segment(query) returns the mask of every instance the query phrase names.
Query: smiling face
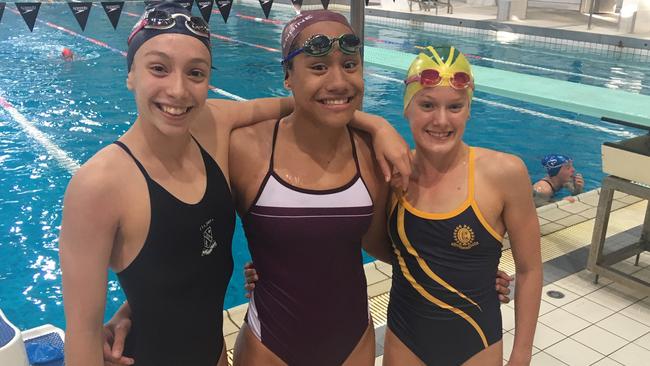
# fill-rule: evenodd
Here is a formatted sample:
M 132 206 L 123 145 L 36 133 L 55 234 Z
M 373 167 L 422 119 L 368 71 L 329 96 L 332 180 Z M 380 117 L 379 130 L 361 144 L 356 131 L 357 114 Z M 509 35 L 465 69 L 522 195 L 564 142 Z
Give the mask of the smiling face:
M 448 153 L 462 143 L 462 139 L 470 112 L 469 96 L 466 90 L 457 90 L 450 87 L 428 87 L 422 89 L 414 96 L 406 110 L 405 115 L 409 122 L 416 146 L 419 150 L 439 154 Z
M 169 33 L 156 36 L 147 41 L 137 50 L 132 67 L 127 79 L 127 87 L 134 92 L 140 120 L 153 125 L 164 134 L 179 134 L 187 132 L 192 122 L 207 99 L 211 60 L 210 54 L 205 46 L 197 39 L 186 35 Z
M 295 103 L 295 112 L 310 120 L 333 127 L 340 127 L 346 125 L 352 118 L 354 111 L 360 107 L 364 89 L 361 61 L 359 51 L 351 55 L 342 53 L 336 41 L 330 54 L 320 57 L 313 57 L 302 53 L 294 58 L 284 84 L 293 92 Z M 351 29 L 338 22 L 325 21 L 313 24 L 304 29 L 297 38 L 295 44 L 301 45 L 313 35 L 322 34 L 332 38 L 336 38 L 343 34 L 352 33 Z

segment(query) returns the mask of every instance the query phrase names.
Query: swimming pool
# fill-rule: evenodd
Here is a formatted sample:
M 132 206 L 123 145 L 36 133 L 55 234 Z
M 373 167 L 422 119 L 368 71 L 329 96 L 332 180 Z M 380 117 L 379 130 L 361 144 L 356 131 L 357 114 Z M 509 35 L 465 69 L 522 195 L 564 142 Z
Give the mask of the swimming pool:
M 0 25 L 0 124 L 0 180 L 2 187 L 0 198 L 0 306 L 19 327 L 28 328 L 46 322 L 64 326 L 57 246 L 63 192 L 76 165 L 83 162 L 126 130 L 136 117 L 133 99 L 125 87 L 125 59 L 120 52 L 126 49 L 126 37 L 142 8 L 142 4 L 126 3 L 118 29 L 114 32 L 101 7 L 93 7 L 85 33 L 81 33 L 66 4 L 43 4 L 34 32 L 30 33 L 20 16 L 12 11 L 13 5 L 8 5 Z M 600 169 L 600 146 L 601 142 L 631 137 L 641 132 L 601 122 L 593 118 L 477 92 L 467 137 L 468 143 L 515 153 L 525 161 L 534 179 L 542 176 L 539 160 L 546 152 L 565 152 L 575 157 L 577 168 L 585 174 L 587 190 L 597 187 L 602 176 Z M 463 51 L 474 56 L 477 64 L 602 86 L 615 87 L 650 95 L 650 67 L 641 63 L 594 58 L 584 53 L 555 52 L 545 48 L 522 47 L 516 43 L 488 44 L 477 39 L 453 37 L 443 34 L 430 34 L 420 29 L 403 29 L 384 25 L 368 24 L 365 30 L 370 45 L 411 52 L 414 44 L 454 43 Z M 227 26 L 216 13 L 211 20 L 216 71 L 210 84 L 244 98 L 284 95 L 278 48 L 282 23 L 293 15 L 291 8 L 275 5 L 271 15 L 275 21 L 256 21 L 249 18 L 262 16 L 262 10 L 254 2 L 235 3 Z M 401 114 L 402 74 L 374 67 L 367 67 L 365 110 L 384 115 L 408 138 L 408 128 Z M 238 226 L 233 249 L 237 266 L 226 299 L 227 308 L 244 302 L 240 265 L 249 257 L 242 233 Z M 114 277 L 109 284 L 107 313 L 111 314 L 124 299 Z M 71 63 L 62 62 L 58 55 L 63 46 L 73 49 L 79 59 Z M 580 147 L 579 151 L 567 150 L 568 146 Z M 225 97 L 215 93 L 210 97 Z

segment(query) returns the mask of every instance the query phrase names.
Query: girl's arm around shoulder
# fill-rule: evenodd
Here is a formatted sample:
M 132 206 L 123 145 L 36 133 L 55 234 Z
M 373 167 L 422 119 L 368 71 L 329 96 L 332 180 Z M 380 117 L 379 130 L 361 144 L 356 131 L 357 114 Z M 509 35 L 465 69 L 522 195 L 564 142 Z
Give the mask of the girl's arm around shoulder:
M 368 134 L 355 130 L 355 141 L 357 149 L 362 178 L 366 184 L 373 201 L 373 217 L 369 228 L 362 240 L 362 245 L 365 251 L 376 259 L 390 263 L 392 259 L 390 241 L 387 234 L 386 206 L 389 195 L 389 184 L 386 182 L 382 172 L 373 156 L 370 138 Z
M 119 196 L 119 169 L 111 158 L 115 151 L 108 151 L 116 148 L 112 147 L 103 150 L 81 167 L 71 179 L 65 194 L 60 236 L 59 240 L 63 287 L 64 305 L 66 320 L 66 364 L 72 366 L 82 365 L 86 366 L 103 365 L 102 348 L 102 326 L 105 303 L 107 276 L 114 241 L 119 224 L 120 201 Z
M 233 101 L 221 99 L 208 99 L 198 118 L 192 126 L 192 133 L 219 164 L 228 178 L 229 167 L 228 162 L 228 149 L 231 132 L 239 128 L 254 125 L 267 120 L 276 120 L 289 114 L 293 109 L 293 97 L 283 98 L 263 98 L 246 101 Z
M 234 101 L 222 99 L 209 99 L 207 103 L 216 113 L 218 117 L 218 123 L 229 131 L 254 124 L 271 119 L 276 120 L 289 114 L 293 111 L 294 103 L 292 97 L 278 97 L 274 98 L 261 98 L 244 101 Z

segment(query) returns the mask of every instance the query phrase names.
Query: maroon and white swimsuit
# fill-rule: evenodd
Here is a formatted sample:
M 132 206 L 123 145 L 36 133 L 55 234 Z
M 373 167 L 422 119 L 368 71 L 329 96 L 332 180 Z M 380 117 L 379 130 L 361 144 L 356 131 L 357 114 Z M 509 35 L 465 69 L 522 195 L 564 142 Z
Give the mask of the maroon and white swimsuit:
M 326 190 L 312 190 L 291 186 L 273 171 L 273 151 L 268 172 L 249 211 L 244 218 L 243 223 L 253 261 L 260 278 L 252 295 L 246 320 L 251 330 L 264 345 L 289 365 L 329 366 L 342 364 L 359 342 L 369 323 L 366 281 L 362 265 L 361 240 L 369 227 L 373 213 L 372 199 L 361 176 L 354 141 L 350 132 L 357 173 L 348 183 L 338 188 Z M 279 125 L 279 121 L 274 130 L 273 145 L 274 151 Z

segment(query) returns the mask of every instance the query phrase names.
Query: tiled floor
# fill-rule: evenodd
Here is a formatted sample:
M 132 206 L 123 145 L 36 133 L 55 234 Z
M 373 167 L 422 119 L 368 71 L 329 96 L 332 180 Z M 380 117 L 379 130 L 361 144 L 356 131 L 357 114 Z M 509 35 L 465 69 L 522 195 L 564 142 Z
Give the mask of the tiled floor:
M 637 366 L 650 364 L 650 298 L 602 277 L 595 283 L 593 274 L 584 269 L 592 233 L 599 191 L 595 190 L 578 196 L 575 203 L 564 201 L 539 208 L 538 213 L 541 222 L 547 229 L 542 238 L 542 253 L 544 264 L 545 282 L 534 344 L 532 365 L 552 366 L 557 365 L 614 365 Z M 377 339 L 377 356 L 376 365 L 381 365 L 381 356 L 392 270 L 389 265 L 379 262 L 373 262 L 365 265 L 371 311 L 375 323 Z M 608 235 L 608 243 L 629 240 L 637 235 L 645 213 L 647 202 L 634 197 L 616 192 L 615 199 L 618 210 L 611 213 Z M 238 329 L 243 321 L 246 304 L 224 311 L 224 331 L 230 357 Z M 504 362 L 508 358 L 514 338 L 514 301 L 502 307 L 504 338 Z M 618 264 L 617 269 L 650 281 L 650 253 L 643 253 L 640 258 L 638 267 L 634 265 L 634 257 Z M 510 273 L 514 273 L 514 263 L 509 249 L 505 248 L 499 267 Z M 561 292 L 564 296 L 558 299 L 548 296 L 547 292 L 552 290 Z

